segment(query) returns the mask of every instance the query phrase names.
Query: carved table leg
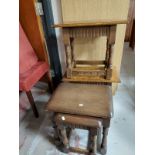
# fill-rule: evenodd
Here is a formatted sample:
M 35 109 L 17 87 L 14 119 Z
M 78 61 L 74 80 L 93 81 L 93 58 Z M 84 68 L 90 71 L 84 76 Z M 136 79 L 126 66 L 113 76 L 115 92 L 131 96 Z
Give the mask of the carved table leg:
M 100 151 L 101 149 L 102 135 L 102 129 L 100 127 L 97 131 L 97 150 Z
M 69 142 L 67 137 L 66 128 L 65 127 L 61 125 L 62 126 L 58 126 L 57 130 L 58 128 L 59 137 L 61 140 L 64 146 L 63 151 L 63 152 L 68 153 L 69 151 Z
M 60 143 L 60 140 L 58 131 L 57 127 L 58 128 L 56 123 L 54 119 L 52 120 L 52 124 L 54 131 L 54 139 L 57 145 L 61 144 Z M 55 117 L 56 113 L 54 113 L 53 115 L 53 119 Z
M 90 147 L 91 154 L 89 155 L 96 155 L 97 149 L 97 129 L 92 129 L 90 130 L 91 134 L 91 149 Z
M 107 151 L 107 138 L 108 132 L 108 128 L 103 127 L 103 136 L 101 146 L 101 151 L 102 155 L 105 155 Z

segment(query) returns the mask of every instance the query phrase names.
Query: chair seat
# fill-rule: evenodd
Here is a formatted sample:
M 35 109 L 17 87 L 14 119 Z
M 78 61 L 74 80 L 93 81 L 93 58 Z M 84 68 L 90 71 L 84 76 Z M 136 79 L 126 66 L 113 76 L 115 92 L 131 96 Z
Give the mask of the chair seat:
M 38 80 L 49 70 L 49 66 L 46 62 L 38 61 L 36 64 L 31 67 L 32 68 L 27 71 L 19 75 L 19 89 L 25 91 L 29 91 Z
M 106 85 L 90 84 L 86 84 L 72 83 L 62 82 L 55 91 L 48 104 L 47 109 L 49 111 L 72 114 L 85 116 L 89 116 L 105 118 L 111 118 L 113 113 L 112 98 L 112 93 L 111 86 Z

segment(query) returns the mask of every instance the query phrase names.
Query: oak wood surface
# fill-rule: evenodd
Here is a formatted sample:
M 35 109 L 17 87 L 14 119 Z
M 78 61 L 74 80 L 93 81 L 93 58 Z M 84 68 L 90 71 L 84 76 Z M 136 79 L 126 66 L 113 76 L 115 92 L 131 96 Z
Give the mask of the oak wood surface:
M 75 62 L 76 60 L 80 60 L 85 61 L 83 60 L 92 61 L 101 61 L 105 60 L 106 51 L 106 47 L 107 37 L 105 36 L 100 36 L 102 37 L 90 38 L 91 37 L 87 38 L 75 38 L 73 42 L 73 52 L 75 56 Z
M 117 67 L 116 68 L 117 76 L 120 77 L 121 62 L 122 60 L 123 53 L 124 41 L 126 29 L 126 24 L 119 24 L 117 25 L 116 34 L 116 38 L 113 54 L 113 58 L 112 62 L 113 66 Z M 114 86 L 112 86 L 113 88 L 113 93 L 114 95 L 117 89 L 118 84 L 116 83 L 111 84 Z
M 97 136 L 98 130 L 101 130 L 102 126 L 103 119 L 99 118 L 84 116 L 74 115 L 59 113 L 55 115 L 54 119 L 59 129 L 61 129 L 61 135 L 63 135 L 59 138 L 62 139 L 63 142 L 66 147 L 67 148 L 72 152 L 76 152 L 80 153 L 89 154 L 89 155 L 92 154 L 92 155 L 96 154 L 97 148 Z M 67 139 L 66 135 L 67 135 L 64 129 L 67 130 L 68 127 L 73 128 L 80 128 L 85 129 L 89 131 L 89 135 L 87 149 L 82 149 L 75 147 L 74 148 L 67 145 L 69 140 L 69 138 Z M 68 140 L 65 140 L 66 139 Z
M 73 77 L 83 76 L 92 78 L 93 77 L 95 81 L 94 75 L 98 78 L 102 78 L 108 80 L 112 79 L 111 78 L 112 72 L 112 51 L 111 47 L 114 42 L 115 44 L 115 36 L 116 26 L 104 26 L 102 27 L 98 27 L 74 28 L 70 28 L 64 29 L 63 34 L 64 32 L 64 40 L 66 56 L 67 68 L 67 78 L 71 79 Z M 82 67 L 77 69 L 76 66 L 76 60 L 86 60 L 91 61 L 89 60 L 96 61 L 101 61 L 105 60 L 104 68 L 102 70 L 98 70 L 98 68 L 97 68 L 93 70 L 88 69 L 84 71 Z M 88 66 L 91 67 L 91 66 L 92 65 Z M 113 35 L 110 34 L 112 33 Z M 82 55 L 82 59 L 81 58 Z
M 126 30 L 125 39 L 125 41 L 129 41 L 132 33 L 132 29 L 133 21 L 135 17 L 135 0 L 130 0 L 129 10 L 128 17 L 128 22 Z
M 103 21 L 94 21 L 80 22 L 71 22 L 65 23 L 55 24 L 51 26 L 51 27 L 55 28 L 53 27 L 58 28 L 64 28 L 79 27 L 84 27 L 99 26 L 104 26 L 109 25 L 107 26 L 112 25 L 123 24 L 127 24 L 127 20 L 107 20 Z
M 74 22 L 80 22 L 95 21 L 114 20 L 127 20 L 129 4 L 129 0 L 61 0 L 62 10 L 63 23 Z
M 65 75 L 62 80 L 62 81 L 67 82 L 82 82 L 80 83 L 84 82 L 82 83 L 87 82 L 91 82 L 89 83 L 93 82 L 92 83 L 96 82 L 103 83 L 118 83 L 122 82 L 120 80 L 120 78 L 117 72 L 116 68 L 113 68 L 112 72 L 112 76 L 111 79 L 107 80 L 109 79 L 105 79 L 103 78 L 98 76 L 94 77 L 87 76 L 89 77 L 83 76 L 78 77 L 80 76 L 72 76 L 71 78 L 67 78 Z
M 112 104 L 112 93 L 111 86 L 105 85 L 89 84 L 85 84 L 73 83 L 63 82 L 65 83 L 61 83 L 55 91 L 53 95 L 48 103 L 47 107 L 48 111 L 51 111 L 63 113 L 67 113 L 80 115 L 84 115 L 97 117 L 108 118 L 112 117 L 113 108 Z
M 68 149 L 72 152 L 83 154 L 90 155 L 89 150 L 78 148 L 71 147 Z
M 91 60 L 93 61 L 87 60 L 76 60 L 76 65 L 82 65 L 80 64 L 87 65 L 103 65 L 105 61 L 99 60 Z
M 100 22 L 98 23 L 105 21 L 116 21 L 121 20 L 119 21 L 125 20 L 125 22 L 128 18 L 129 0 L 114 0 L 116 1 L 110 0 L 80 0 L 76 1 L 70 0 L 61 0 L 62 13 L 63 21 L 64 24 L 68 23 L 74 26 L 73 23 L 76 22 L 75 25 L 78 23 L 90 23 L 91 20 L 93 24 L 95 22 L 93 21 Z M 116 41 L 114 47 L 112 63 L 116 68 L 117 76 L 119 78 L 121 62 L 122 57 L 124 40 L 126 29 L 126 23 L 122 24 L 117 24 L 116 31 Z M 71 80 L 74 82 L 83 80 L 87 83 L 87 78 L 82 78 L 78 80 L 76 79 L 78 78 L 75 78 Z M 114 94 L 117 88 L 117 84 L 113 83 L 112 87 L 113 89 L 113 94 Z M 108 82 L 119 82 L 115 79 L 115 78 L 112 80 Z M 64 77 L 64 81 L 70 81 L 70 78 L 69 80 L 65 78 Z M 93 80 L 89 80 L 90 82 Z M 100 81 L 102 80 L 98 80 L 96 81 Z
M 88 127 L 99 128 L 102 126 L 102 119 L 92 117 L 84 116 L 72 115 L 68 114 L 58 113 L 55 118 L 55 120 L 58 124 L 59 122 L 62 123 L 66 124 L 79 125 Z

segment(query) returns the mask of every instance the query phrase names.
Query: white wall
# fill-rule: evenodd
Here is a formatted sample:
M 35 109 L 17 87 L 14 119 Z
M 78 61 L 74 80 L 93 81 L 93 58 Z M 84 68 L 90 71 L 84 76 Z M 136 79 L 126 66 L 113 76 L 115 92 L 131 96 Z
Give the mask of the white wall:
M 58 47 L 59 56 L 60 60 L 62 69 L 62 74 L 64 74 L 65 73 L 66 63 L 65 51 L 63 41 L 62 34 L 62 30 L 58 28 L 54 29 L 56 30 L 56 32 Z M 51 0 L 52 7 L 53 13 L 54 21 L 55 25 L 57 23 L 62 23 L 62 19 L 61 8 L 61 0 Z

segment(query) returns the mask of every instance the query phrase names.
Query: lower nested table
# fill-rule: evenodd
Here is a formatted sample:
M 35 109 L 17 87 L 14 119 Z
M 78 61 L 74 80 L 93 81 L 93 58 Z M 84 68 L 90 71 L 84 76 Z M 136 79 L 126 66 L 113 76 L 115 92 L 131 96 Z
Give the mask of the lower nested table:
M 62 82 L 57 88 L 50 99 L 47 107 L 48 111 L 51 111 L 55 113 L 55 117 L 53 120 L 55 125 L 59 124 L 55 121 L 58 121 L 58 116 L 62 116 L 61 118 L 64 122 L 68 121 L 68 123 L 73 125 L 77 123 L 76 119 L 78 119 L 79 120 L 78 125 L 85 126 L 91 126 L 88 119 L 92 120 L 90 122 L 94 120 L 94 122 L 100 120 L 101 124 L 103 128 L 103 136 L 101 144 L 101 150 L 106 153 L 106 141 L 111 118 L 113 115 L 112 91 L 110 85 L 96 84 L 73 83 L 66 82 Z M 65 118 L 67 115 L 67 119 Z

